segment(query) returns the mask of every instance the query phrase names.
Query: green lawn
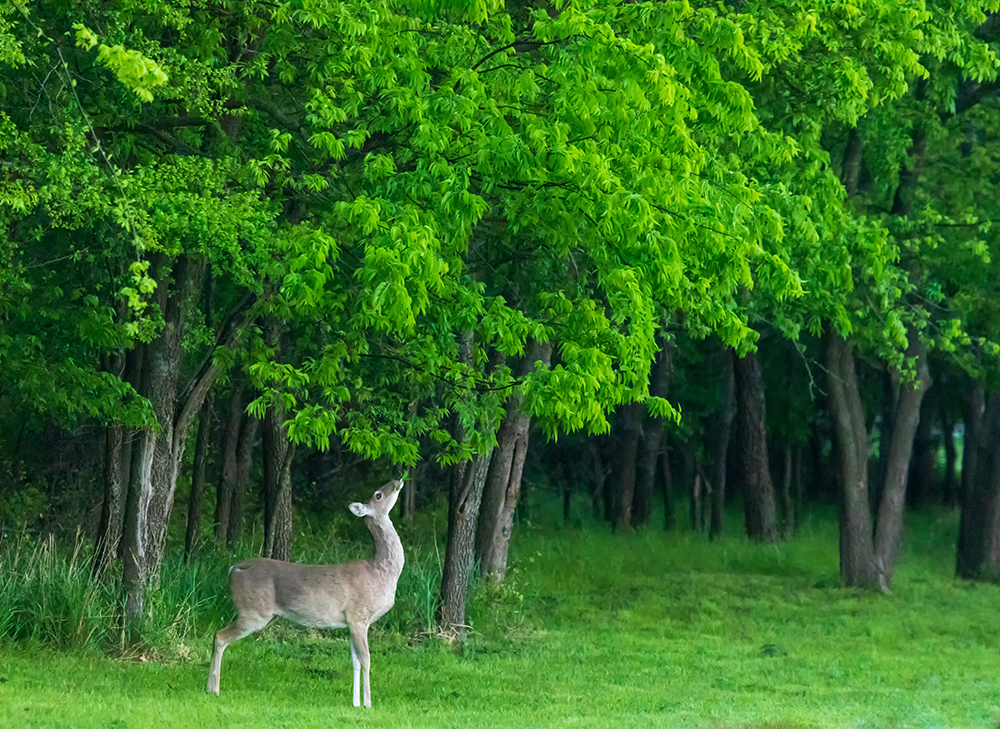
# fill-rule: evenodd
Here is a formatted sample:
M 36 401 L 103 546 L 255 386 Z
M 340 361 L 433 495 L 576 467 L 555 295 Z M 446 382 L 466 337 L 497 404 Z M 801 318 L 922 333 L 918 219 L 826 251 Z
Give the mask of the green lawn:
M 471 609 L 475 635 L 461 648 L 391 629 L 373 630 L 372 711 L 351 708 L 352 671 L 344 631 L 327 634 L 277 626 L 231 647 L 224 658 L 221 697 L 204 695 L 210 633 L 181 639 L 151 662 L 113 659 L 91 650 L 67 654 L 21 643 L 0 647 L 0 727 L 339 727 L 960 727 L 997 727 L 1000 709 L 1000 587 L 953 581 L 955 514 L 911 519 L 906 547 L 892 596 L 871 595 L 837 587 L 836 526 L 830 517 L 807 527 L 796 540 L 779 546 L 755 547 L 734 536 L 713 544 L 689 532 L 612 537 L 597 529 L 522 528 L 517 532 L 511 588 L 478 594 Z

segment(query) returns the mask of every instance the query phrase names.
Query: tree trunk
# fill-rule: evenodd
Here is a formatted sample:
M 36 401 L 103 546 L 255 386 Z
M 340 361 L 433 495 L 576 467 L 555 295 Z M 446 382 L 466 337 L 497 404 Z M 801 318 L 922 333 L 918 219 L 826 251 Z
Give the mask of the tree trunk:
M 964 474 L 965 493 L 962 508 L 956 570 L 958 576 L 967 579 L 1000 581 L 1000 436 L 1000 392 L 990 392 L 984 396 L 985 406 L 983 414 L 974 420 L 975 425 L 970 437 L 968 422 L 966 428 L 966 451 L 975 450 L 971 470 Z M 971 399 L 975 402 L 975 392 Z
M 214 534 L 216 546 L 220 548 L 227 543 L 227 539 L 238 464 L 238 449 L 241 431 L 249 417 L 245 414 L 244 385 L 241 381 L 234 384 L 230 393 L 228 413 L 222 432 L 222 437 L 219 452 L 221 460 L 216 488 L 216 503 L 214 517 Z
M 639 403 L 630 403 L 619 407 L 619 432 L 617 437 L 618 449 L 618 469 L 617 478 L 612 481 L 615 484 L 613 530 L 619 533 L 628 532 L 632 526 L 632 506 L 636 481 L 638 447 L 642 429 L 643 404 Z
M 644 428 L 632 507 L 632 521 L 635 526 L 648 526 L 651 519 L 652 503 L 657 467 L 659 461 L 664 425 L 659 419 L 649 417 Z M 650 380 L 650 396 L 664 398 L 668 396 L 673 356 L 677 344 L 671 339 L 663 343 L 661 349 L 657 354 Z
M 229 551 L 235 550 L 241 540 L 244 518 L 246 495 L 250 483 L 250 479 L 253 462 L 253 450 L 257 437 L 260 421 L 248 414 L 243 419 L 237 446 L 236 467 L 231 494 L 231 503 L 229 511 L 229 519 L 226 536 L 226 546 Z
M 908 491 L 910 504 L 915 508 L 924 507 L 932 501 L 937 484 L 936 468 L 938 452 L 932 430 L 933 416 L 936 410 L 933 395 L 925 397 L 913 444 L 912 465 L 910 469 Z
M 596 437 L 589 437 L 586 442 L 586 449 L 589 465 L 588 471 L 589 475 L 589 495 L 591 500 L 592 516 L 595 521 L 605 520 L 604 510 L 605 474 L 599 446 Z
M 932 382 L 927 362 L 926 349 L 918 331 L 912 330 L 908 334 L 909 344 L 906 355 L 916 363 L 916 382 L 902 382 L 892 429 L 893 433 L 882 497 L 880 502 L 875 540 L 875 551 L 880 589 L 889 590 L 902 535 L 903 519 L 906 496 L 908 470 L 910 465 L 915 437 L 921 417 L 921 404 Z
M 188 563 L 195 554 L 199 546 L 202 507 L 204 498 L 206 465 L 208 454 L 213 405 L 213 399 L 211 392 L 205 399 L 200 412 L 198 430 L 196 441 L 186 528 L 184 560 Z
M 263 557 L 290 561 L 292 554 L 292 525 L 290 468 L 294 450 L 289 441 L 285 424 L 285 409 L 276 401 L 266 412 L 263 423 L 264 501 L 264 536 Z
M 492 452 L 483 454 L 464 464 L 464 468 L 456 469 L 452 474 L 449 504 L 449 527 L 445 560 L 441 586 L 441 603 L 440 616 L 442 629 L 458 637 L 464 636 L 466 625 L 466 605 L 469 581 L 473 566 L 477 520 L 491 460 Z
M 673 472 L 671 462 L 671 453 L 668 434 L 664 433 L 664 443 L 660 459 L 660 466 L 662 475 L 664 510 L 664 527 L 667 532 L 676 529 L 676 513 L 674 501 L 674 495 Z
M 748 537 L 757 542 L 772 542 L 778 539 L 778 534 L 775 497 L 768 460 L 765 400 L 762 374 L 757 354 L 753 352 L 736 360 L 734 369 L 737 406 L 740 419 L 738 430 L 741 438 L 740 458 L 744 489 L 746 528 Z
M 120 423 L 111 423 L 105 428 L 104 460 L 103 470 L 105 490 L 97 539 L 91 573 L 96 577 L 103 576 L 114 560 L 118 552 L 122 533 L 125 502 L 127 487 L 125 481 L 127 474 L 123 460 L 123 448 L 125 429 Z
M 793 468 L 793 449 L 790 444 L 785 446 L 784 459 L 784 470 L 781 493 L 782 514 L 781 537 L 786 540 L 795 530 L 795 509 L 792 494 Z
M 476 558 L 483 574 L 502 582 L 505 576 L 509 543 L 512 531 L 514 513 L 520 495 L 523 469 L 529 441 L 530 415 L 522 409 L 524 395 L 519 392 L 508 400 L 504 421 L 497 434 L 497 446 L 493 453 L 483 494 L 476 535 Z M 533 342 L 518 373 L 519 380 L 525 378 L 535 367 L 535 363 L 541 361 L 545 368 L 549 367 L 552 349 L 550 344 Z
M 974 382 L 967 391 L 965 399 L 964 429 L 960 503 L 965 504 L 968 495 L 972 489 L 974 475 L 978 467 L 980 436 L 982 432 L 986 401 L 984 388 L 981 382 Z
M 871 515 L 869 510 L 867 473 L 868 463 L 866 428 L 851 346 L 840 334 L 831 329 L 825 334 L 824 351 L 827 365 L 829 400 L 834 421 L 841 487 L 840 510 L 840 564 L 841 578 L 845 585 L 868 588 L 879 588 L 879 576 L 875 561 Z
M 712 488 L 710 538 L 714 540 L 722 536 L 724 529 L 728 451 L 733 421 L 737 410 L 735 391 L 734 366 L 735 353 L 728 346 L 719 353 L 722 360 L 723 378 L 723 397 L 721 406 L 708 420 L 706 449 L 711 460 L 711 472 Z

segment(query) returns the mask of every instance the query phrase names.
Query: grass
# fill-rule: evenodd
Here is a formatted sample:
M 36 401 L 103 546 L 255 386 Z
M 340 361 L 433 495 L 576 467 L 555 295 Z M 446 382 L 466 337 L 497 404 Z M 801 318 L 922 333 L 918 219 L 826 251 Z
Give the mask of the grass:
M 451 646 L 426 636 L 426 602 L 437 586 L 437 555 L 432 541 L 419 542 L 426 525 L 404 535 L 409 560 L 396 608 L 372 630 L 374 710 L 361 712 L 350 707 L 351 667 L 344 631 L 324 633 L 277 625 L 228 649 L 223 666 L 221 697 L 203 695 L 211 633 L 232 616 L 221 588 L 222 562 L 166 570 L 160 608 L 164 615 L 151 653 L 115 659 L 89 641 L 69 650 L 49 647 L 74 643 L 28 634 L 0 642 L 0 726 L 130 728 L 169 726 L 390 727 L 696 727 L 791 729 L 810 727 L 997 727 L 1000 714 L 1000 587 L 953 580 L 955 513 L 912 516 L 892 595 L 874 595 L 837 587 L 836 519 L 822 514 L 788 544 L 762 547 L 745 543 L 734 521 L 728 537 L 713 544 L 688 531 L 613 537 L 596 526 L 578 529 L 539 525 L 516 530 L 509 585 L 477 588 L 469 611 L 475 632 L 464 645 Z M 303 559 L 328 557 L 340 540 L 311 540 L 319 546 Z M 0 611 L 7 607 L 0 581 Z

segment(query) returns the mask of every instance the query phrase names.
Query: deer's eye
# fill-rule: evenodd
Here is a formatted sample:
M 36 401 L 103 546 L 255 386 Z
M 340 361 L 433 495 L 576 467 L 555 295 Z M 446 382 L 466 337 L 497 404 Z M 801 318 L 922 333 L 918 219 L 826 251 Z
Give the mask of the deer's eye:
M 376 499 L 379 500 L 381 499 L 383 495 L 381 492 L 377 492 L 376 495 Z

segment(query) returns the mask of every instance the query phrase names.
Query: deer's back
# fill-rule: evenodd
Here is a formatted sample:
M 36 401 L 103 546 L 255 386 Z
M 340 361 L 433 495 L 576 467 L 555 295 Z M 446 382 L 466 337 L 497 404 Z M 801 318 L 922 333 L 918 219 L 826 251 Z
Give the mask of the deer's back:
M 304 565 L 262 558 L 257 558 L 235 565 L 230 572 L 230 587 L 234 602 L 241 613 L 246 609 L 262 614 L 277 615 L 309 627 L 345 627 L 350 623 L 371 623 L 393 606 L 396 579 L 389 584 L 371 562 L 366 560 L 333 565 Z

